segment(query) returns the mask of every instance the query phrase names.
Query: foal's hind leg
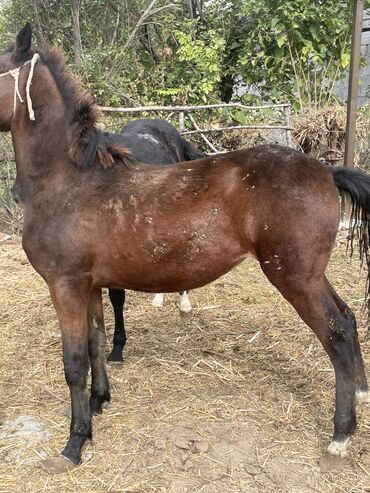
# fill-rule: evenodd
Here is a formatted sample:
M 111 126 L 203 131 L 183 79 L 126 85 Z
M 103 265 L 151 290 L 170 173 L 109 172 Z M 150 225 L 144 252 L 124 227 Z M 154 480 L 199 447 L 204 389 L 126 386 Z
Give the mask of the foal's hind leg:
M 340 297 L 336 292 L 327 279 L 326 280 L 326 285 L 342 315 L 350 322 L 353 328 L 353 342 L 354 352 L 355 374 L 355 379 L 356 399 L 358 404 L 361 404 L 369 402 L 370 398 L 363 360 L 360 346 L 358 338 L 357 325 L 355 315 L 349 307 Z
M 92 380 L 91 384 L 90 407 L 90 412 L 92 415 L 102 413 L 102 403 L 110 400 L 109 385 L 105 362 L 105 351 L 106 339 L 103 314 L 102 301 L 102 294 L 101 289 L 96 289 L 91 292 L 88 308 L 89 338 L 89 355 L 91 367 L 91 372 Z
M 124 312 L 125 294 L 125 290 L 121 289 L 109 289 L 109 297 L 113 307 L 114 311 L 115 323 L 115 327 L 113 341 L 113 347 L 111 352 L 107 359 L 111 363 L 118 363 L 123 362 L 123 349 L 126 343 L 126 334 L 124 324 Z
M 324 276 L 313 279 L 307 279 L 294 275 L 294 272 L 288 272 L 289 268 L 283 272 L 277 271 L 262 262 L 261 266 L 267 276 L 297 311 L 300 316 L 315 333 L 329 356 L 335 370 L 336 386 L 336 402 L 334 420 L 334 436 L 328 449 L 329 453 L 342 457 L 346 455 L 346 447 L 349 436 L 355 431 L 356 425 L 354 344 L 355 334 L 352 325 L 341 313 L 326 286 Z

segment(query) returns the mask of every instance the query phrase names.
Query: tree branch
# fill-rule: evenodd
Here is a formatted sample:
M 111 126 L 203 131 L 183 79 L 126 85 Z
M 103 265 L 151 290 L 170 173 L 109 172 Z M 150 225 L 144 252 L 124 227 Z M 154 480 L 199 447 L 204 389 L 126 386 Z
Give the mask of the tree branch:
M 79 18 L 79 0 L 71 0 L 70 3 L 71 12 L 72 20 L 73 40 L 75 55 L 75 61 L 77 66 L 80 67 L 82 63 L 83 57 L 82 45 L 81 38 Z
M 161 7 L 153 8 L 158 1 L 159 0 L 152 0 L 148 7 L 143 13 L 139 19 L 135 27 L 131 33 L 124 46 L 123 49 L 129 48 L 142 25 L 149 17 L 162 11 L 166 9 L 174 7 L 179 7 L 175 4 L 169 4 Z

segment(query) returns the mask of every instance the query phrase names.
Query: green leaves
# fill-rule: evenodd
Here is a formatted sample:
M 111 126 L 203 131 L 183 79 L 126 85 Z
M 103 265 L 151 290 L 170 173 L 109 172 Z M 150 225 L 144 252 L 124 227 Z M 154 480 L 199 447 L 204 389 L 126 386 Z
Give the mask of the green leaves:
M 123 49 L 149 4 L 148 0 L 127 0 L 120 2 L 101 0 L 80 0 L 80 24 L 83 49 L 85 57 L 80 73 L 86 86 L 92 90 L 101 104 L 124 105 L 154 103 L 163 104 L 217 102 L 222 98 L 229 101 L 233 96 L 236 82 L 255 88 L 263 99 L 273 101 L 290 100 L 295 106 L 316 105 L 330 98 L 328 79 L 341 77 L 349 63 L 349 44 L 353 3 L 334 0 L 215 0 L 203 3 L 204 22 L 191 20 L 187 2 L 176 2 L 176 9 L 169 0 L 157 0 L 156 11 L 136 33 L 128 50 Z M 31 20 L 38 40 L 61 45 L 73 64 L 73 51 L 70 0 L 6 0 L 0 6 L 0 42 L 3 47 L 9 42 L 8 33 L 13 33 L 22 27 L 26 20 Z M 244 100 L 255 100 L 256 96 L 243 95 Z M 366 0 L 365 5 L 370 5 L 370 0 Z
M 340 63 L 342 68 L 345 69 L 349 66 L 350 60 L 350 53 L 342 53 L 342 54 L 340 58 Z
M 245 125 L 246 123 L 246 113 L 242 111 L 238 110 L 237 110 L 233 112 L 232 116 L 234 121 L 239 124 L 241 125 Z
M 313 39 L 313 40 L 317 40 L 319 37 L 319 27 L 317 24 L 313 23 L 308 26 L 308 28 L 310 33 Z
M 319 105 L 326 102 L 331 96 L 327 89 L 332 87 L 332 83 L 325 83 L 326 78 L 331 76 L 339 78 L 348 65 L 348 44 L 351 22 L 351 2 L 339 2 L 335 0 L 287 0 L 283 2 L 276 0 L 245 0 L 240 7 L 243 14 L 243 21 L 235 21 L 240 24 L 230 32 L 230 37 L 235 36 L 241 46 L 236 55 L 235 49 L 224 68 L 232 74 L 239 73 L 246 85 L 257 86 L 264 99 L 276 101 L 289 99 L 293 104 L 304 105 Z M 220 10 L 222 0 L 214 0 L 213 4 Z M 229 69 L 232 63 L 233 69 Z
M 285 34 L 281 34 L 277 37 L 276 41 L 279 48 L 283 46 L 285 43 L 287 39 L 287 35 Z
M 180 62 L 184 62 L 182 65 L 176 68 L 176 72 L 183 82 L 182 86 L 184 98 L 191 102 L 195 102 L 200 99 L 203 102 L 207 102 L 210 95 L 216 96 L 218 91 L 218 84 L 221 79 L 221 66 L 222 56 L 225 45 L 225 40 L 216 31 L 211 29 L 204 33 L 202 39 L 197 39 L 191 36 L 195 23 L 189 23 L 184 26 L 187 30 L 176 30 L 175 35 L 179 45 L 176 54 Z

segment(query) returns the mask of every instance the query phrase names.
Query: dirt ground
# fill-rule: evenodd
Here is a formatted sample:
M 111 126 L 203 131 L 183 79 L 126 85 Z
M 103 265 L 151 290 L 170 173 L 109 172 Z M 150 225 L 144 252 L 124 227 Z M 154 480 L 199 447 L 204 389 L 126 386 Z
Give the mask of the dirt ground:
M 41 458 L 57 455 L 64 445 L 68 434 L 69 420 L 64 413 L 69 399 L 62 368 L 60 340 L 52 335 L 58 324 L 45 284 L 29 265 L 18 240 L 0 242 L 0 369 L 0 493 L 73 492 L 177 493 L 338 492 L 370 492 L 370 407 L 360 411 L 358 430 L 350 442 L 350 455 L 335 472 L 321 473 L 318 462 L 330 439 L 334 401 L 334 378 L 330 362 L 313 334 L 263 276 L 256 261 L 249 260 L 219 280 L 190 294 L 194 309 L 193 317 L 185 322 L 179 316 L 177 295 L 168 296 L 164 309 L 152 308 L 150 295 L 128 292 L 126 318 L 128 337 L 124 367 L 109 367 L 112 390 L 112 401 L 101 416 L 94 418 L 94 440 L 85 447 L 82 465 L 66 474 L 50 477 L 38 465 Z M 345 257 L 345 237 L 341 233 L 329 269 L 329 277 L 338 291 L 357 313 L 362 342 L 366 331 L 365 316 L 361 310 L 365 285 L 365 274 L 360 272 L 358 260 Z M 107 301 L 105 310 L 109 344 L 112 338 L 112 312 Z M 361 342 L 367 368 L 370 364 L 369 343 Z

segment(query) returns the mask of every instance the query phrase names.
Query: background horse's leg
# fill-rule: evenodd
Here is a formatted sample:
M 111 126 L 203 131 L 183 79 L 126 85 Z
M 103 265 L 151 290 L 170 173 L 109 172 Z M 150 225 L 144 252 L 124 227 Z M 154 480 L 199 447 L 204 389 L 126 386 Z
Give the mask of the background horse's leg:
M 353 342 L 354 352 L 355 374 L 355 387 L 357 404 L 364 404 L 369 402 L 370 398 L 363 360 L 359 343 L 358 336 L 356 319 L 354 314 L 347 304 L 344 302 L 336 292 L 327 279 L 326 280 L 326 286 L 333 298 L 342 315 L 350 322 L 353 328 Z
M 51 297 L 56 310 L 61 328 L 65 377 L 70 390 L 72 414 L 69 440 L 62 453 L 64 461 L 59 458 L 43 461 L 42 466 L 51 473 L 63 472 L 72 465 L 81 463 L 81 452 L 86 439 L 92 439 L 92 430 L 87 387 L 87 377 L 89 365 L 88 348 L 88 328 L 87 311 L 89 298 L 90 284 L 89 277 L 71 279 L 67 278 L 59 279 L 49 285 Z
M 327 282 L 325 277 L 313 279 L 308 276 L 306 280 L 303 272 L 297 273 L 289 272 L 289 265 L 285 266 L 284 274 L 279 270 L 274 269 L 271 265 L 261 262 L 261 267 L 269 279 L 279 290 L 287 300 L 291 303 L 305 323 L 314 331 L 331 360 L 335 371 L 336 383 L 336 401 L 334 421 L 334 435 L 328 449 L 328 453 L 341 457 L 346 456 L 346 448 L 349 436 L 356 430 L 355 383 L 355 353 L 354 349 L 356 337 L 355 331 L 351 323 L 341 314 L 331 292 L 327 289 Z
M 191 315 L 192 311 L 192 308 L 191 303 L 189 299 L 188 294 L 186 291 L 182 291 L 178 293 L 181 297 L 179 306 L 181 313 L 187 316 Z
M 164 293 L 156 293 L 154 297 L 152 303 L 153 306 L 158 308 L 162 308 L 164 303 Z
M 106 340 L 103 311 L 102 302 L 102 293 L 101 289 L 96 289 L 91 292 L 88 308 L 89 339 L 89 353 L 91 368 L 91 373 L 92 379 L 91 383 L 90 412 L 93 415 L 102 413 L 102 403 L 110 401 L 109 384 L 105 362 L 105 350 Z
M 124 325 L 124 312 L 125 294 L 125 290 L 121 289 L 109 289 L 109 297 L 112 304 L 114 310 L 115 322 L 115 327 L 113 341 L 113 347 L 111 352 L 107 359 L 110 363 L 123 362 L 123 349 L 126 343 L 126 335 Z

